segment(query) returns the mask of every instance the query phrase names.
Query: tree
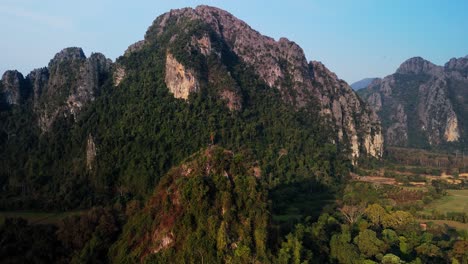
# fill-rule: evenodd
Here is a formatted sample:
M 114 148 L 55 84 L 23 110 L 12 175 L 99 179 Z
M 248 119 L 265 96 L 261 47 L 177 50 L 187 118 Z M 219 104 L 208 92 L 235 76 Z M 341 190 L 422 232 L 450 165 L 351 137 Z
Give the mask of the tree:
M 412 222 L 414 222 L 414 218 L 413 217 L 410 213 L 403 211 L 395 211 L 397 212 L 393 212 L 390 214 L 386 214 L 382 220 L 382 225 L 386 228 L 391 228 L 397 230 L 401 228 L 405 227 Z
M 399 240 L 399 238 L 397 234 L 394 230 L 390 229 L 384 229 L 382 232 L 382 238 L 385 243 L 390 246 L 392 246 L 398 244 Z
M 468 261 L 468 241 L 466 240 L 459 240 L 454 243 L 452 251 L 450 253 L 451 257 L 461 262 L 462 263 L 467 263 Z
M 218 230 L 217 237 L 217 246 L 218 252 L 221 256 L 227 248 L 228 240 L 226 229 L 226 225 L 224 221 L 221 224 L 221 225 Z
M 402 263 L 399 257 L 393 254 L 389 254 L 391 253 L 387 254 L 382 258 L 381 264 L 398 264 Z
M 312 252 L 306 249 L 303 245 L 304 234 L 309 231 L 302 224 L 298 224 L 294 233 L 287 234 L 286 241 L 282 242 L 278 257 L 278 263 L 291 264 L 296 264 L 307 263 L 312 257 Z
M 441 251 L 439 247 L 430 243 L 423 243 L 423 244 L 415 248 L 415 250 L 421 258 L 423 260 L 427 263 L 431 261 L 428 260 L 436 260 L 442 257 L 443 256 Z
M 367 229 L 357 234 L 359 235 L 354 238 L 354 242 L 358 247 L 361 253 L 368 257 L 372 257 L 378 255 L 376 254 L 383 253 L 386 249 L 386 245 L 384 242 L 377 238 L 376 234 L 377 233 L 372 230 Z
M 335 259 L 342 264 L 353 264 L 362 263 L 358 253 L 358 250 L 355 245 L 351 244 L 351 235 L 348 227 L 344 226 L 341 234 L 336 234 L 332 236 L 330 243 L 330 257 L 332 260 Z
M 279 252 L 278 263 L 285 264 L 297 264 L 301 263 L 301 255 L 300 253 L 302 249 L 302 244 L 300 240 L 292 234 L 289 234 L 286 241 L 282 243 L 282 244 L 281 248 Z
M 348 223 L 351 224 L 355 223 L 363 214 L 364 212 L 363 208 L 361 206 L 349 205 L 345 205 L 341 208 L 339 208 L 339 210 L 343 215 Z
M 372 225 L 378 226 L 382 224 L 383 219 L 387 216 L 387 212 L 386 211 L 381 205 L 377 204 L 372 204 L 368 206 L 365 211 L 365 214 L 369 220 L 374 224 Z

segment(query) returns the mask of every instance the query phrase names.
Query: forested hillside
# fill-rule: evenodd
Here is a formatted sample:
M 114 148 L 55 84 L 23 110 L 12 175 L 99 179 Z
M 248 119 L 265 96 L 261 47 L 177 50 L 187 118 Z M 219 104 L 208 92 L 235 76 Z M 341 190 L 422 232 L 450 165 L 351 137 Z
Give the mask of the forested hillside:
M 67 48 L 56 55 L 46 68 L 35 70 L 24 78 L 20 73 L 11 71 L 4 74 L 2 81 L 3 108 L 1 115 L 2 198 L 0 203 L 3 208 L 31 208 L 62 209 L 83 208 L 120 199 L 143 198 L 152 191 L 161 176 L 187 156 L 210 144 L 217 144 L 231 150 L 252 152 L 265 174 L 269 185 L 299 181 L 306 178 L 329 185 L 341 181 L 349 167 L 349 161 L 355 162 L 360 154 L 380 157 L 382 146 L 378 139 L 380 131 L 377 122 L 369 120 L 368 110 L 360 104 L 356 96 L 349 87 L 334 88 L 337 94 L 325 96 L 337 81 L 323 65 L 315 65 L 314 72 L 317 78 L 305 80 L 310 90 L 282 74 L 275 84 L 268 84 L 259 71 L 259 65 L 248 63 L 224 36 L 219 34 L 202 18 L 220 14 L 234 20 L 233 16 L 221 10 L 201 7 L 196 15 L 209 11 L 209 15 L 190 17 L 191 11 L 187 9 L 173 15 L 163 15 L 149 28 L 144 41 L 133 46 L 113 64 L 101 54 L 93 54 L 87 59 L 80 48 Z M 337 96 L 349 101 L 347 107 L 338 111 L 333 107 L 336 117 L 325 107 Z M 279 52 L 277 60 L 285 75 L 293 68 L 291 62 L 280 62 L 285 54 Z M 303 56 L 302 51 L 293 45 L 293 51 Z M 349 116 L 352 108 L 360 111 Z M 324 94 L 319 97 L 315 96 L 320 90 Z

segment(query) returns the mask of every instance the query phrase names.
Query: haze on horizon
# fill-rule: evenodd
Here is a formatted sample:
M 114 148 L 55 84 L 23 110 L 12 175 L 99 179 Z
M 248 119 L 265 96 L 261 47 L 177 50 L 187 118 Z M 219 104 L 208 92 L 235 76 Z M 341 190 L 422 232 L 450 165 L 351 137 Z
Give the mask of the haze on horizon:
M 303 49 L 308 59 L 321 61 L 341 78 L 350 83 L 366 77 L 383 77 L 394 72 L 403 61 L 411 57 L 420 56 L 441 66 L 452 57 L 462 57 L 468 54 L 468 15 L 468 2 L 461 0 L 446 1 L 436 0 L 414 0 L 376 1 L 370 0 L 352 1 L 348 0 L 316 1 L 289 1 L 287 5 L 282 1 L 200 1 L 176 0 L 169 2 L 142 0 L 138 4 L 121 1 L 103 0 L 99 1 L 85 0 L 78 2 L 51 0 L 36 1 L 32 0 L 3 0 L 0 4 L 0 33 L 3 39 L 0 43 L 0 72 L 15 68 L 26 75 L 33 69 L 46 66 L 56 53 L 66 47 L 75 46 L 82 47 L 88 56 L 93 52 L 100 52 L 114 60 L 124 52 L 128 46 L 143 38 L 145 31 L 156 17 L 174 8 L 190 7 L 205 4 L 225 9 L 263 34 L 277 39 L 285 37 L 299 44 Z

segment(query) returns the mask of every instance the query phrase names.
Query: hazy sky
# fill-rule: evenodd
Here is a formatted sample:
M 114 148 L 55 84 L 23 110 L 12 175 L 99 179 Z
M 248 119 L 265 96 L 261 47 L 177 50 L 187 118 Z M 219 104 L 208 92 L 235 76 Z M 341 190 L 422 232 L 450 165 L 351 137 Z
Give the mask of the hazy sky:
M 261 33 L 278 39 L 283 36 L 298 43 L 304 50 L 308 60 L 316 60 L 321 61 L 341 78 L 351 83 L 365 77 L 382 77 L 394 72 L 401 62 L 413 56 L 421 56 L 437 64 L 442 65 L 451 58 L 468 55 L 468 0 L 321 0 L 285 1 L 227 0 L 223 1 L 143 0 L 124 1 L 116 0 L 85 0 L 79 1 L 57 0 L 0 0 L 0 72 L 10 69 L 18 69 L 25 75 L 32 69 L 46 66 L 55 53 L 66 47 L 78 46 L 83 48 L 87 56 L 92 52 L 101 52 L 113 60 L 122 54 L 129 45 L 143 38 L 145 31 L 157 16 L 174 8 L 206 4 L 223 8 L 249 24 Z

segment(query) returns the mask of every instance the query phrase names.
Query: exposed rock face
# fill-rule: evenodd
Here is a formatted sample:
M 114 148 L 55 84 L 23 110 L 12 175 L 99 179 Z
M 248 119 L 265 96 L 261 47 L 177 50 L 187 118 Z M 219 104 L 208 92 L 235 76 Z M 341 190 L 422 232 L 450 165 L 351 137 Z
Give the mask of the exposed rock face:
M 383 138 L 381 132 L 379 120 L 376 114 L 370 110 L 366 104 L 362 102 L 349 85 L 345 82 L 337 78 L 335 74 L 331 72 L 320 62 L 311 62 L 310 67 L 313 74 L 313 83 L 322 105 L 322 112 L 334 122 L 340 141 L 345 135 L 350 141 L 353 159 L 356 160 L 363 152 L 375 157 L 380 157 L 383 153 Z
M 172 54 L 168 53 L 166 58 L 166 62 L 165 81 L 169 91 L 173 94 L 175 98 L 181 98 L 186 100 L 191 92 L 195 92 L 199 90 L 199 85 L 194 73 L 190 70 L 187 69 L 172 56 Z
M 1 80 L 2 84 L 0 91 L 0 98 L 3 97 L 3 101 L 8 105 L 18 105 L 22 103 L 29 98 L 30 92 L 29 86 L 25 83 L 25 79 L 21 73 L 15 70 L 16 71 L 6 71 L 3 75 Z
M 460 137 L 460 135 L 458 123 L 456 116 L 452 116 L 454 115 L 447 117 L 447 122 L 445 126 L 445 128 L 444 137 L 447 142 L 451 142 L 458 141 Z
M 353 83 L 350 86 L 356 91 L 360 89 L 365 88 L 377 78 L 365 78 L 361 80 Z
M 420 57 L 415 57 L 409 59 L 400 65 L 401 66 L 397 69 L 396 73 L 403 74 L 412 74 L 431 73 L 440 73 L 441 71 L 440 67 L 438 67 L 432 63 Z
M 14 71 L 9 71 L 5 72 L 2 78 L 2 83 L 0 93 L 8 105 L 17 105 L 22 104 L 31 99 L 34 111 L 38 114 L 38 121 L 40 128 L 44 131 L 48 131 L 57 117 L 62 115 L 67 116 L 69 115 L 76 116 L 86 104 L 94 100 L 96 93 L 100 88 L 107 78 L 111 77 L 112 67 L 112 62 L 103 55 L 99 53 L 94 53 L 87 59 L 81 48 L 66 48 L 55 55 L 49 63 L 48 67 L 32 70 L 24 79 L 21 73 Z
M 421 102 L 418 107 L 418 112 L 419 118 L 422 124 L 422 129 L 427 132 L 428 140 L 431 145 L 437 145 L 444 141 L 452 142 L 458 140 L 459 135 L 457 118 L 447 94 L 448 90 L 447 85 L 447 80 L 444 78 L 438 78 L 420 86 L 419 90 L 419 94 Z
M 99 53 L 94 53 L 87 59 L 81 48 L 66 48 L 55 55 L 55 56 L 50 62 L 47 68 L 33 70 L 26 78 L 32 88 L 33 94 L 33 102 L 35 111 L 39 113 L 39 126 L 44 131 L 49 130 L 55 119 L 61 115 L 71 115 L 76 116 L 86 104 L 94 100 L 96 93 L 102 84 L 111 73 L 112 62 Z
M 145 40 L 141 40 L 129 46 L 125 52 L 124 55 L 128 56 L 131 53 L 141 50 L 144 46 L 145 44 Z
M 113 75 L 113 82 L 114 86 L 118 86 L 124 78 L 125 78 L 126 74 L 125 68 L 120 65 L 116 64 L 115 67 L 115 69 Z
M 357 96 L 347 84 L 326 68 L 323 64 L 316 62 L 308 63 L 302 49 L 295 43 L 284 38 L 277 41 L 254 30 L 244 22 L 225 11 L 216 8 L 205 6 L 200 6 L 195 9 L 188 8 L 173 10 L 157 18 L 146 34 L 145 39 L 145 44 L 150 45 L 152 39 L 161 35 L 172 25 L 179 23 L 184 23 L 188 20 L 201 21 L 210 27 L 216 36 L 223 41 L 232 52 L 241 60 L 252 68 L 261 80 L 271 87 L 279 90 L 284 100 L 291 103 L 294 107 L 299 108 L 311 103 L 315 104 L 319 102 L 323 114 L 328 117 L 335 126 L 339 140 L 348 139 L 351 145 L 354 159 L 359 157 L 361 153 L 366 153 L 377 157 L 381 156 L 383 148 L 383 139 L 378 118 Z M 199 85 L 194 73 L 175 60 L 176 59 L 168 52 L 166 63 L 166 84 L 176 98 L 187 98 L 189 93 L 198 90 Z M 220 51 L 215 48 L 209 36 L 193 36 L 190 44 L 198 49 L 202 55 L 207 56 L 214 53 L 221 57 Z M 231 110 L 240 109 L 242 101 L 235 89 L 235 84 L 231 88 L 220 92 L 220 96 L 228 101 L 227 105 Z M 171 41 L 179 36 L 173 35 Z
M 400 66 L 395 74 L 376 80 L 366 89 L 359 92 L 380 116 L 384 124 L 386 142 L 390 145 L 419 147 L 436 146 L 449 142 L 465 141 L 466 122 L 460 120 L 465 120 L 468 113 L 468 106 L 465 98 L 468 94 L 468 62 L 467 58 L 452 59 L 443 67 L 435 65 L 419 57 L 415 57 L 406 61 Z
M 39 101 L 46 86 L 48 82 L 49 78 L 49 72 L 47 68 L 39 68 L 41 69 L 36 69 L 32 71 L 28 74 L 26 78 L 28 79 L 31 84 L 33 92 L 33 97 L 34 107 L 37 108 L 39 104 Z
M 380 94 L 379 93 L 375 93 L 370 96 L 369 96 L 368 100 L 368 104 L 376 111 L 380 111 L 382 107 L 382 99 Z
M 392 123 L 388 128 L 386 131 L 386 136 L 388 141 L 391 142 L 395 142 L 395 144 L 399 145 L 403 145 L 408 140 L 408 136 L 407 131 L 408 131 L 407 122 L 407 116 L 404 110 L 404 107 L 400 104 L 399 103 L 396 107 L 395 112 L 390 117 Z
M 233 111 L 240 110 L 242 107 L 241 97 L 234 92 L 229 90 L 223 90 L 220 95 L 221 98 L 225 100 L 226 100 L 227 104 L 226 104 L 229 109 L 229 110 Z
M 110 73 L 111 69 L 112 62 L 104 57 L 105 56 L 99 53 L 94 53 L 81 65 L 79 71 L 79 78 L 78 85 L 74 91 L 71 91 L 67 101 L 69 111 L 74 115 L 78 113 L 84 105 L 89 102 L 94 100 L 95 94 L 98 90 L 104 79 L 106 79 Z
M 198 46 L 200 50 L 201 54 L 205 55 L 206 56 L 210 54 L 212 52 L 211 41 L 209 37 L 210 36 L 205 35 L 198 39 L 194 37 L 192 39 L 192 45 L 194 46 Z
M 305 104 L 307 98 L 308 90 L 311 90 L 311 80 L 307 62 L 302 49 L 295 43 L 283 38 L 278 41 L 260 34 L 245 23 L 224 10 L 207 6 L 200 6 L 195 9 L 187 8 L 177 10 L 173 10 L 157 18 L 148 32 L 146 38 L 153 32 L 160 34 L 164 31 L 169 24 L 168 21 L 172 19 L 178 23 L 187 19 L 196 20 L 200 20 L 209 25 L 226 43 L 233 52 L 245 62 L 252 66 L 261 79 L 265 81 L 270 87 L 275 87 L 281 90 L 286 98 L 301 105 Z M 292 93 L 297 93 L 299 96 L 293 96 Z
M 454 58 L 450 59 L 444 66 L 446 70 L 451 70 L 466 71 L 468 67 L 468 55 L 467 57 L 458 59 Z
M 90 135 L 88 135 L 86 151 L 86 165 L 88 170 L 91 171 L 95 168 L 96 152 L 96 145 L 93 137 L 90 133 Z

